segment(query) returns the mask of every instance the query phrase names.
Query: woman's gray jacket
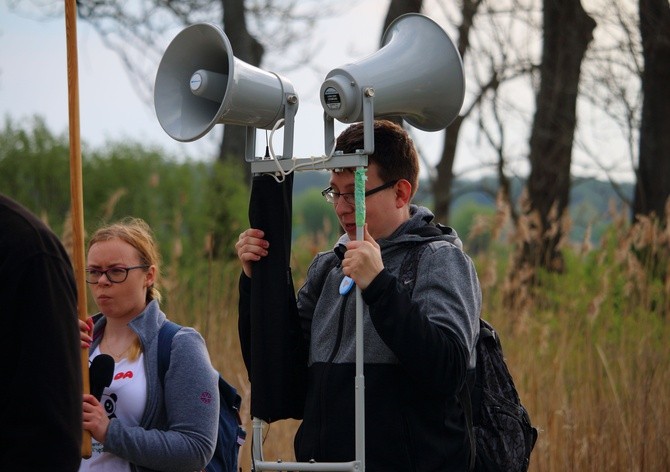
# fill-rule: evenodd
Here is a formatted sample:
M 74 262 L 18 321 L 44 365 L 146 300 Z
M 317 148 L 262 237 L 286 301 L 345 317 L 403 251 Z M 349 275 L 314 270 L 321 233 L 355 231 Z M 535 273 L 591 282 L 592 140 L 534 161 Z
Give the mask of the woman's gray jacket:
M 138 426 L 127 426 L 115 418 L 111 419 L 104 444 L 104 451 L 112 453 L 129 461 L 134 471 L 141 472 L 157 471 L 174 472 L 198 471 L 203 469 L 212 457 L 216 443 L 219 411 L 218 374 L 212 366 L 203 337 L 194 328 L 182 327 L 173 338 L 171 349 L 171 361 L 165 376 L 165 393 L 161 387 L 158 375 L 157 343 L 159 330 L 167 316 L 161 311 L 158 302 L 154 300 L 147 305 L 144 311 L 130 322 L 129 326 L 139 337 L 144 353 L 144 363 L 147 381 L 147 397 L 143 415 Z M 102 315 L 94 325 L 94 341 L 90 349 L 91 353 L 99 343 L 106 324 L 106 318 Z

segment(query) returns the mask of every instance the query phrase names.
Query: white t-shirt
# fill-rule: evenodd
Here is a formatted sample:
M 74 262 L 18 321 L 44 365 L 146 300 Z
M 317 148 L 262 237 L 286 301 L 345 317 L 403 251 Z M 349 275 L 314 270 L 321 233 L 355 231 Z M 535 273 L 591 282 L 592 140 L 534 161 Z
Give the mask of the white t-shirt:
M 146 377 L 143 359 L 145 354 L 141 353 L 136 360 L 130 361 L 126 358 L 115 364 L 113 379 L 110 386 L 105 388 L 100 401 L 103 405 L 109 418 L 118 418 L 123 425 L 137 426 L 143 414 L 147 396 Z M 130 472 L 131 468 L 129 462 L 109 452 L 103 452 L 103 445 L 92 438 L 92 456 L 88 459 L 82 459 L 79 471 L 106 472 Z M 90 362 L 101 352 L 97 346 L 89 358 Z

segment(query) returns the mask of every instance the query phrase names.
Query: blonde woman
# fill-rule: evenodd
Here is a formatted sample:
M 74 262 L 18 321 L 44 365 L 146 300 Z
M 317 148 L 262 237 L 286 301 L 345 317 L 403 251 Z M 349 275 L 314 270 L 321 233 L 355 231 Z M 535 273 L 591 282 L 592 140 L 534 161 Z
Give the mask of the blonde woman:
M 203 337 L 192 328 L 183 327 L 172 340 L 170 368 L 166 372 L 164 392 L 158 377 L 157 334 L 166 317 L 159 307 L 160 294 L 157 288 L 160 271 L 160 256 L 150 228 L 142 219 L 131 218 L 98 229 L 88 243 L 86 278 L 100 313 L 94 317 L 93 335 L 82 334 L 82 341 L 90 347 L 90 361 L 100 354 L 108 354 L 114 358 L 114 375 L 110 386 L 104 389 L 100 402 L 91 394 L 83 395 L 83 427 L 90 432 L 93 439 L 93 453 L 91 458 L 82 460 L 80 471 L 194 471 L 203 469 L 212 457 L 216 443 L 219 405 L 217 386 L 218 374 L 212 366 Z M 89 332 L 89 326 L 81 321 L 80 328 Z

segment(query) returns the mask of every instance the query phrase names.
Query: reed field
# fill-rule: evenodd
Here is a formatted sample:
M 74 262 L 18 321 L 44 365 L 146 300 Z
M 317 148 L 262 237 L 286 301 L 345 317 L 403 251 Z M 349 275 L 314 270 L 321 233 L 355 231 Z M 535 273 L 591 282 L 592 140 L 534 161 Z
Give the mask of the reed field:
M 670 422 L 670 224 L 662 228 L 646 217 L 631 225 L 628 211 L 613 209 L 601 219 L 612 223 L 594 242 L 587 229 L 583 243 L 563 241 L 563 273 L 549 273 L 515 265 L 516 249 L 536 238 L 526 220 L 510 223 L 510 211 L 499 203 L 496 213 L 486 217 L 482 211 L 466 235 L 456 227 L 477 267 L 483 291 L 483 316 L 496 327 L 521 398 L 540 434 L 529 466 L 532 472 L 643 472 L 670 471 L 670 443 L 665 436 Z M 237 283 L 240 270 L 232 247 L 247 218 L 248 189 L 239 168 L 211 166 L 168 159 L 155 150 L 124 142 L 84 153 L 85 212 L 89 228 L 128 215 L 144 218 L 154 228 L 163 255 L 162 308 L 174 321 L 197 328 L 205 337 L 214 366 L 241 392 L 248 439 L 240 454 L 242 471 L 251 471 L 251 420 L 249 412 L 251 389 L 241 355 L 237 333 Z M 40 119 L 28 131 L 8 121 L 0 132 L 0 188 L 44 219 L 62 238 L 66 248 L 73 243 L 64 217 L 69 209 L 67 138 L 54 136 Z M 331 247 L 336 229 L 325 218 L 322 232 L 302 231 L 294 243 L 291 263 L 296 288 L 301 286 L 307 266 L 316 252 Z M 294 460 L 292 442 L 298 421 L 286 420 L 272 423 L 266 431 L 263 447 L 266 460 Z M 569 234 L 570 221 L 563 219 L 562 234 Z M 89 312 L 97 311 L 89 296 Z M 325 205 L 317 191 L 313 194 L 321 205 Z M 670 203 L 664 220 L 670 222 Z
M 658 228 L 651 220 L 642 220 L 631 226 L 624 214 L 614 215 L 614 224 L 595 248 L 588 243 L 564 247 L 565 269 L 563 274 L 533 273 L 536 282 L 531 287 L 523 286 L 524 278 L 512 273 L 511 262 L 519 231 L 508 231 L 505 237 L 493 220 L 480 222 L 473 231 L 490 232 L 492 242 L 487 250 L 474 256 L 482 284 L 484 305 L 482 315 L 499 330 L 507 360 L 521 398 L 540 433 L 531 459 L 530 471 L 670 471 L 670 444 L 665 436 L 670 420 L 670 330 L 668 320 L 670 309 L 670 228 Z M 198 327 L 206 338 L 215 367 L 240 390 L 243 397 L 243 416 L 250 439 L 252 429 L 249 411 L 251 389 L 241 357 L 237 335 L 237 280 L 240 268 L 235 262 L 222 263 L 211 261 L 188 279 L 181 276 L 178 267 L 166 265 L 166 281 L 169 289 L 167 313 L 177 321 Z M 273 422 L 266 431 L 263 448 L 266 460 L 293 460 L 292 439 L 299 422 L 292 420 Z M 300 286 L 307 265 L 316 251 L 330 245 L 325 238 L 307 237 L 294 245 L 292 258 L 296 287 Z M 251 471 L 249 439 L 241 451 L 241 466 L 244 471 Z M 514 308 L 504 301 L 510 293 L 515 293 Z

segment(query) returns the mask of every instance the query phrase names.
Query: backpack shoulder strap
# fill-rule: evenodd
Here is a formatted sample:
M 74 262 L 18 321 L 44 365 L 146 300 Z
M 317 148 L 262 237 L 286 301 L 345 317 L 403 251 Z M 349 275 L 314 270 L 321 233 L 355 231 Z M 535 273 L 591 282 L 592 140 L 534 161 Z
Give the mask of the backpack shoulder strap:
M 158 346 L 157 350 L 158 356 L 158 375 L 162 386 L 164 389 L 164 378 L 170 363 L 171 345 L 174 335 L 181 329 L 180 325 L 169 320 L 166 320 L 161 327 L 158 334 Z
M 457 396 L 463 409 L 470 448 L 469 465 L 469 471 L 474 471 L 476 463 L 477 446 L 474 429 L 475 413 L 473 406 L 473 391 L 475 390 L 476 376 L 476 368 L 472 371 L 468 371 L 465 382 Z M 479 345 L 484 338 L 495 337 L 495 331 L 485 321 L 479 318 L 480 330 L 477 340 L 476 352 L 479 350 Z
M 231 385 L 220 375 L 219 376 L 218 384 L 219 388 L 219 393 L 225 404 L 236 411 L 238 415 L 241 407 L 241 397 L 235 388 Z M 240 422 L 241 425 L 241 419 Z
M 449 233 L 450 228 L 440 224 L 427 224 L 411 231 L 412 234 L 416 234 L 427 239 L 416 243 L 409 247 L 401 264 L 399 272 L 399 279 L 401 283 L 409 285 L 411 294 L 413 291 L 418 269 L 419 262 L 425 250 L 430 242 L 435 240 L 444 235 Z
M 463 408 L 470 447 L 469 464 L 469 471 L 473 471 L 475 466 L 476 458 L 476 443 L 474 434 L 473 411 L 470 390 L 467 380 L 466 381 L 458 395 L 459 400 Z

